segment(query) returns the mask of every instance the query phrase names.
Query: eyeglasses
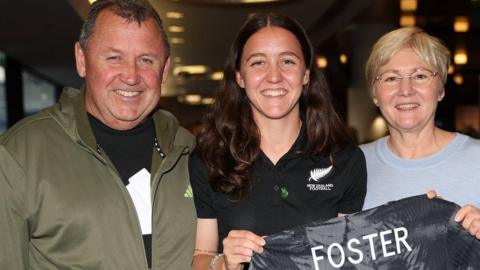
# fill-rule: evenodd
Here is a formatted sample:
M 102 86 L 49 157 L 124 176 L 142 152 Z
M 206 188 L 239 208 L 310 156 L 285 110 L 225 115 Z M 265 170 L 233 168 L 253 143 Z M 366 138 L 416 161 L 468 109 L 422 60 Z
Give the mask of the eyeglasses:
M 438 75 L 438 72 L 433 72 L 429 70 L 423 69 L 418 69 L 409 75 L 401 75 L 397 72 L 389 71 L 383 73 L 375 78 L 383 89 L 388 90 L 395 90 L 399 89 L 402 79 L 406 78 L 410 79 L 411 86 L 415 88 L 421 88 L 429 85 L 432 81 L 434 77 Z

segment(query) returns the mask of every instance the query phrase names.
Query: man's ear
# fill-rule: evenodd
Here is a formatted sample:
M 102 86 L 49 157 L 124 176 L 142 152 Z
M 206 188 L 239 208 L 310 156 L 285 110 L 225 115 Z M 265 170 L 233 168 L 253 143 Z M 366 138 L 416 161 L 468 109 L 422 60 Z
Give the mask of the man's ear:
M 237 84 L 242 88 L 245 88 L 245 83 L 241 74 L 239 71 L 236 71 L 235 76 Z
M 170 65 L 170 61 L 171 57 L 169 56 L 166 60 L 163 68 L 162 79 L 162 84 L 165 83 L 166 83 L 167 78 L 169 70 Z
M 85 54 L 79 42 L 76 42 L 74 47 L 75 53 L 76 67 L 78 75 L 83 78 L 86 76 L 86 59 Z

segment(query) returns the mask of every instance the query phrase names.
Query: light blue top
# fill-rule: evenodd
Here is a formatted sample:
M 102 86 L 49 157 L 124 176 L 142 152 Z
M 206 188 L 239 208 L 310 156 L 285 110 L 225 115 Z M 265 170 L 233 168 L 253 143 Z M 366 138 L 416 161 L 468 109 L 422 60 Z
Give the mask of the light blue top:
M 461 205 L 472 204 L 480 208 L 480 141 L 456 132 L 455 138 L 445 147 L 433 155 L 420 159 L 403 159 L 394 154 L 387 145 L 387 137 L 381 138 L 371 143 L 360 146 L 365 155 L 367 163 L 367 193 L 363 209 L 367 209 L 381 205 L 390 201 L 425 193 L 430 190 L 435 190 L 443 198 Z

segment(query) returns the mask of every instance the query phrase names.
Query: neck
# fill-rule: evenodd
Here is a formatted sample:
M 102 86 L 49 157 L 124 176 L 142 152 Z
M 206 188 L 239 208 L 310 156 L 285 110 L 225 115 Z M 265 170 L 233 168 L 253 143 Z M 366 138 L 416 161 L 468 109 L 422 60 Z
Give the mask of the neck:
M 267 157 L 271 160 L 273 164 L 276 164 L 281 157 L 288 152 L 299 135 L 302 123 L 298 114 L 296 117 L 289 117 L 289 119 L 269 119 L 265 121 L 255 121 L 260 131 L 261 139 L 260 147 Z
M 387 141 L 389 147 L 393 153 L 402 158 L 407 159 L 418 159 L 427 157 L 441 150 L 455 137 L 454 133 L 442 130 L 434 126 L 431 128 L 427 128 L 417 132 L 406 132 L 390 129 L 390 135 Z

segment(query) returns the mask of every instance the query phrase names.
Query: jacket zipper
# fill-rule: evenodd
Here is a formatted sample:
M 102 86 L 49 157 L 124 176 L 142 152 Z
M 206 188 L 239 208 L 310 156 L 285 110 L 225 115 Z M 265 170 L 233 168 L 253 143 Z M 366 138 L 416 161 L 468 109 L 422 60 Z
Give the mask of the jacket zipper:
M 114 181 L 120 189 L 120 191 L 130 208 L 135 210 L 134 204 L 128 192 L 121 179 L 118 175 L 115 169 L 112 169 L 108 162 L 104 158 L 101 154 L 103 151 L 98 144 L 97 147 L 96 152 L 87 145 L 80 140 L 77 140 L 77 143 L 86 151 L 92 155 L 98 160 L 107 168 L 109 173 L 114 177 Z M 146 259 L 146 255 L 142 236 L 140 221 L 139 222 L 138 216 L 136 212 L 132 213 L 132 211 L 128 211 L 128 215 L 135 220 L 136 226 L 136 234 L 141 237 L 137 237 L 138 241 L 137 245 L 141 248 L 143 256 L 144 265 L 144 269 L 148 270 L 148 264 Z
M 184 146 L 184 147 L 175 152 L 175 150 L 168 154 L 169 160 L 166 155 L 162 152 L 160 152 L 164 155 L 159 154 L 162 159 L 159 168 L 152 178 L 153 184 L 151 188 L 153 189 L 152 198 L 152 222 L 154 224 L 153 216 L 153 212 L 156 208 L 156 199 L 159 185 L 163 176 L 163 174 L 173 168 L 183 155 L 187 155 L 190 150 L 188 146 Z M 153 242 L 155 238 L 155 229 L 152 223 L 152 250 L 153 252 Z M 152 270 L 155 265 L 155 258 L 152 253 Z M 164 167 L 164 163 L 168 161 L 171 163 L 166 167 Z

